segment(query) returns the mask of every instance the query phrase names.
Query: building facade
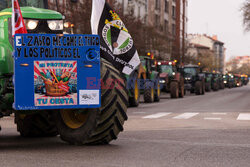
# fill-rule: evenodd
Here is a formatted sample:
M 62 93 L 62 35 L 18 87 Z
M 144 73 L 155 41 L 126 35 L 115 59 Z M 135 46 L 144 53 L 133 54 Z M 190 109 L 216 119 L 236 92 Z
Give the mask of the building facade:
M 106 0 L 111 6 L 119 4 L 123 14 L 131 13 L 144 24 L 157 30 L 158 33 L 166 39 L 166 41 L 164 44 L 165 49 L 164 53 L 160 52 L 152 47 L 148 50 L 154 52 L 157 57 L 157 55 L 164 59 L 176 59 L 180 62 L 184 61 L 185 56 L 187 48 L 187 14 L 188 0 Z M 83 0 L 48 0 L 49 4 L 49 8 L 54 9 L 66 15 L 67 17 L 67 2 L 71 2 L 82 3 L 85 1 Z M 81 9 L 75 9 L 74 13 Z
M 224 43 L 218 40 L 217 36 L 215 36 L 211 37 L 204 34 L 205 35 L 197 34 L 189 34 L 188 37 L 189 42 L 192 46 L 192 44 L 197 44 L 205 46 L 210 48 L 214 53 L 214 62 L 215 70 L 224 73 L 225 71 L 225 53 L 226 49 L 224 47 Z
M 227 62 L 226 67 L 226 71 L 232 71 L 240 68 L 244 66 L 244 65 L 249 66 L 250 66 L 250 56 L 237 56 L 231 59 L 231 60 Z
M 187 15 L 188 0 L 115 0 L 122 5 L 125 14 L 131 11 L 133 11 L 135 17 L 138 18 L 149 27 L 154 27 L 160 34 L 165 36 L 165 37 L 168 42 L 167 47 L 169 47 L 167 53 L 158 53 L 157 51 L 152 48 L 156 55 L 161 54 L 161 58 L 168 59 L 176 59 L 180 62 L 184 61 L 184 59 L 187 49 L 187 24 L 188 20 Z M 110 3 L 114 2 L 114 0 L 109 0 Z

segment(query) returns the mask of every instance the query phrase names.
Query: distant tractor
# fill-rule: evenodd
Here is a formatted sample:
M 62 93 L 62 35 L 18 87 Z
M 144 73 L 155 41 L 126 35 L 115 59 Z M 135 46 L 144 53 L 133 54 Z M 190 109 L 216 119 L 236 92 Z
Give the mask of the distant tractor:
M 224 79 L 224 75 L 220 73 L 218 74 L 219 78 L 219 89 L 224 89 L 225 88 Z
M 212 74 L 212 84 L 211 82 L 212 86 L 212 90 L 214 91 L 218 91 L 220 86 L 219 76 L 218 73 L 214 72 Z
M 146 79 L 143 81 L 143 85 L 144 85 L 140 92 L 144 95 L 144 102 L 146 103 L 159 102 L 160 100 L 160 96 L 161 92 L 159 80 L 160 80 L 159 73 L 156 69 L 156 61 L 154 60 L 154 56 L 150 53 L 148 53 L 147 56 L 140 56 L 141 63 L 141 67 L 139 68 L 143 68 L 145 71 L 140 73 L 145 74 Z
M 242 75 L 242 79 L 243 85 L 247 85 L 249 81 L 248 76 L 249 75 Z
M 197 65 L 185 65 L 184 68 L 185 86 L 185 90 L 191 91 L 189 92 L 191 93 L 195 93 L 197 95 L 204 95 L 205 93 L 205 74 L 201 72 L 201 70 L 199 66 Z
M 210 92 L 212 88 L 212 74 L 208 72 L 205 72 L 205 88 L 206 92 Z
M 234 87 L 240 87 L 244 84 L 242 84 L 242 79 L 240 74 L 234 74 L 235 83 Z
M 164 91 L 169 92 L 171 96 L 171 98 L 183 98 L 185 93 L 184 84 L 184 78 L 183 73 L 179 72 L 179 68 L 177 66 L 176 61 L 159 61 L 158 64 L 157 69 L 160 74 L 160 82 Z
M 227 75 L 223 75 L 225 76 L 224 79 L 224 83 L 226 88 L 233 88 L 234 82 L 234 76 L 231 74 L 225 74 Z
M 141 65 L 130 75 L 125 75 L 125 77 L 127 81 L 127 86 L 129 98 L 129 106 L 131 107 L 135 107 L 139 106 L 140 98 L 140 92 L 144 87 L 144 82 L 146 79 L 146 71 L 142 65 Z

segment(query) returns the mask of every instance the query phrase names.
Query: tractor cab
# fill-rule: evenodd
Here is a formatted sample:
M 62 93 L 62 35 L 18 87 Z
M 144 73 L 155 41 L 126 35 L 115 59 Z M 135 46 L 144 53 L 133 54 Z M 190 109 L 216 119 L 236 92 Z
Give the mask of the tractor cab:
M 185 90 L 189 90 L 192 93 L 196 93 L 196 95 L 204 95 L 205 93 L 205 75 L 202 71 L 199 65 L 193 65 L 189 64 L 191 65 L 185 65 L 184 68 L 185 86 Z
M 184 72 L 185 80 L 190 80 L 198 75 L 200 71 L 200 69 L 198 65 L 187 65 L 185 66 L 184 67 Z
M 157 65 L 157 63 L 155 59 L 154 58 L 153 54 L 149 54 L 148 52 L 147 56 L 140 56 L 140 58 L 141 64 L 144 69 L 146 73 L 146 78 L 150 78 L 151 73 L 154 71 L 156 71 Z
M 171 98 L 175 98 L 184 97 L 185 92 L 184 87 L 184 80 L 183 73 L 180 73 L 177 67 L 177 62 L 176 60 L 174 61 L 158 61 L 157 66 L 157 70 L 160 74 L 160 82 L 162 86 L 162 88 L 165 92 L 169 92 L 171 96 Z
M 160 73 L 165 73 L 169 76 L 174 76 L 177 72 L 176 62 L 174 61 L 158 61 L 157 66 L 158 64 L 157 69 Z

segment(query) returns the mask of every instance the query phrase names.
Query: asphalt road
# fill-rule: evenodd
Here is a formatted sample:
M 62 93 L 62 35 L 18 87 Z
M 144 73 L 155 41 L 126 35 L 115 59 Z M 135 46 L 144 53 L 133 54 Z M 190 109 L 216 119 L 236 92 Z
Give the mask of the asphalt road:
M 139 108 L 130 108 L 128 111 L 129 120 L 125 123 L 125 131 L 119 135 L 118 139 L 109 145 L 101 146 L 75 146 L 69 145 L 63 142 L 58 138 L 46 138 L 26 139 L 19 137 L 13 122 L 13 118 L 5 118 L 0 120 L 3 129 L 0 133 L 0 166 L 16 166 L 20 167 L 33 166 L 63 166 L 110 167 L 122 166 L 131 167 L 164 167 L 168 166 L 173 167 L 238 167 L 250 166 L 250 85 L 244 87 L 231 89 L 226 89 L 222 91 L 208 93 L 204 96 L 197 96 L 189 94 L 182 99 L 170 99 L 168 94 L 163 94 L 161 102 L 152 104 L 141 104 Z

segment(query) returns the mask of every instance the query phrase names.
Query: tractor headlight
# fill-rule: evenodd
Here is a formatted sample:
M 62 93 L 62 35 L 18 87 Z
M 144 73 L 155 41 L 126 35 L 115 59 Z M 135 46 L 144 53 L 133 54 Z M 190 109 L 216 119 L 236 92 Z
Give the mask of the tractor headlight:
M 163 84 L 167 81 L 164 80 L 160 80 L 159 83 Z
M 224 81 L 225 85 L 227 82 L 228 81 Z
M 32 30 L 36 29 L 36 28 L 38 24 L 38 20 L 34 20 L 24 19 L 24 21 L 25 25 L 28 30 Z
M 191 78 L 190 77 L 186 77 L 185 80 L 191 80 Z
M 173 72 L 172 75 L 175 75 L 177 73 Z
M 48 21 L 48 25 L 51 30 L 63 30 L 63 20 L 48 20 L 47 23 Z

